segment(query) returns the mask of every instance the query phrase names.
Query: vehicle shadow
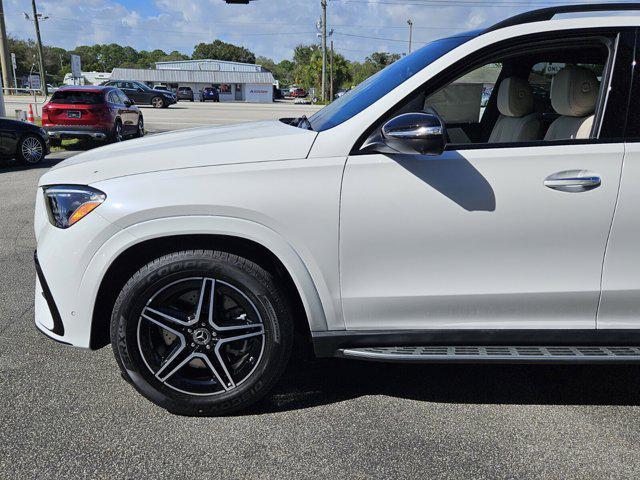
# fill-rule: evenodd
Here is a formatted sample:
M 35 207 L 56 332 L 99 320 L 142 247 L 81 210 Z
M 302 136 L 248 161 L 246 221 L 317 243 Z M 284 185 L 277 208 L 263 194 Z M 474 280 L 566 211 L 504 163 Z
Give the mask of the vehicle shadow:
M 47 157 L 36 165 L 25 165 L 20 163 L 13 159 L 0 160 L 0 174 L 14 172 L 19 171 L 41 169 L 46 169 L 50 168 L 64 160 L 64 158 L 53 158 Z
M 300 362 L 292 362 L 278 385 L 268 397 L 245 414 L 252 415 L 296 410 L 342 402 L 362 396 L 380 395 L 425 402 L 475 404 L 595 405 L 640 405 L 640 368 L 630 365 L 491 365 L 413 365 L 389 364 L 337 359 L 319 359 Z

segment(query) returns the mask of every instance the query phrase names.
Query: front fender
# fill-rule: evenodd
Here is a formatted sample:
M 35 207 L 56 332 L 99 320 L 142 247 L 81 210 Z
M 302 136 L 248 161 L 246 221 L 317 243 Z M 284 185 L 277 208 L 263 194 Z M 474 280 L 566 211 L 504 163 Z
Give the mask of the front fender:
M 302 259 L 299 253 L 283 237 L 273 230 L 256 222 L 232 217 L 196 215 L 161 218 L 137 223 L 119 231 L 103 244 L 94 255 L 84 273 L 78 298 L 92 299 L 92 302 L 82 302 L 86 309 L 79 318 L 92 318 L 91 308 L 95 303 L 101 282 L 112 263 L 122 253 L 134 245 L 145 241 L 169 236 L 184 235 L 221 235 L 238 237 L 256 242 L 269 250 L 278 258 L 288 271 L 299 293 L 309 321 L 311 331 L 325 331 L 329 329 L 344 329 L 344 322 L 336 313 L 328 286 L 320 270 Z

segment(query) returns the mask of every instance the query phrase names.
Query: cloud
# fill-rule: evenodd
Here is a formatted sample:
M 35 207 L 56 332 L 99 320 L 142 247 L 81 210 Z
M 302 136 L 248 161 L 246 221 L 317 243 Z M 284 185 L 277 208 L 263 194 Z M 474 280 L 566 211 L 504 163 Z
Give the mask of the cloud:
M 176 50 L 190 55 L 196 43 L 212 41 L 217 38 L 247 47 L 254 53 L 278 60 L 290 58 L 296 45 L 319 42 L 315 26 L 321 15 L 320 0 L 258 0 L 247 5 L 226 5 L 223 0 L 51 0 L 40 0 L 38 4 L 39 10 L 50 18 L 41 24 L 42 35 L 44 43 L 71 49 L 76 46 L 98 43 L 116 43 L 129 45 L 137 49 L 161 49 L 168 52 Z M 337 51 L 351 59 L 362 59 L 373 51 L 406 52 L 408 45 L 408 28 L 406 22 L 410 18 L 414 25 L 413 41 L 414 49 L 434 39 L 492 23 L 519 11 L 527 10 L 526 5 L 516 9 L 494 6 L 444 6 L 420 5 L 412 0 L 395 0 L 382 4 L 380 0 L 336 1 L 329 2 L 328 27 L 334 29 L 333 40 Z M 8 33 L 20 38 L 33 38 L 33 25 L 24 19 L 21 12 L 31 12 L 30 0 L 4 0 Z

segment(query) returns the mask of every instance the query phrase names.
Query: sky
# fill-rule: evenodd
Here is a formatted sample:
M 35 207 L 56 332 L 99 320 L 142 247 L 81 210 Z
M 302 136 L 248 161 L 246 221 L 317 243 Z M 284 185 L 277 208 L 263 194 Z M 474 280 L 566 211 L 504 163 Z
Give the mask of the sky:
M 248 5 L 228 5 L 222 0 L 37 0 L 38 11 L 49 18 L 41 23 L 41 36 L 44 44 L 71 49 L 79 45 L 91 45 L 97 43 L 116 43 L 146 50 L 160 49 L 169 52 L 175 50 L 190 55 L 197 43 L 218 39 L 244 46 L 255 53 L 278 61 L 291 57 L 296 45 L 319 42 L 316 26 L 322 12 L 320 0 L 254 0 Z M 430 41 L 462 31 L 484 27 L 520 12 L 556 4 L 577 3 L 574 0 L 328 0 L 328 28 L 334 30 L 332 37 L 337 52 L 352 60 L 361 60 L 373 51 L 405 53 L 408 48 L 408 18 L 413 21 L 413 49 L 417 48 Z M 33 24 L 24 18 L 23 12 L 31 13 L 31 0 L 3 0 L 7 31 L 12 36 L 25 39 L 34 38 Z

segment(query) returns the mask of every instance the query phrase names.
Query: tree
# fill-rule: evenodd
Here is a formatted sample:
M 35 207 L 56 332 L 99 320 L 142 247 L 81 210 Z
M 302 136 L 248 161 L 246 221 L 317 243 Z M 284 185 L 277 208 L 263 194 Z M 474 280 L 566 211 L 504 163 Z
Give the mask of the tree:
M 233 61 L 247 63 L 255 63 L 256 59 L 255 54 L 244 47 L 238 46 L 218 40 L 211 43 L 200 43 L 195 46 L 192 56 L 193 59 L 210 59 L 228 61 Z
M 371 62 L 378 70 L 382 69 L 401 58 L 401 55 L 396 53 L 379 52 L 375 52 L 368 56 L 365 60 L 365 62 Z
M 260 65 L 267 70 L 270 71 L 279 82 L 281 86 L 290 86 L 294 81 L 294 76 L 293 71 L 295 66 L 293 62 L 289 60 L 283 60 L 278 63 L 267 57 L 260 56 L 256 58 L 256 63 Z
M 294 82 L 307 89 L 315 87 L 318 97 L 321 89 L 322 79 L 322 51 L 320 47 L 316 45 L 305 46 L 300 44 L 294 51 Z M 351 74 L 349 70 L 349 63 L 341 54 L 334 54 L 334 91 L 340 87 L 351 79 Z M 329 71 L 327 63 L 327 80 Z

